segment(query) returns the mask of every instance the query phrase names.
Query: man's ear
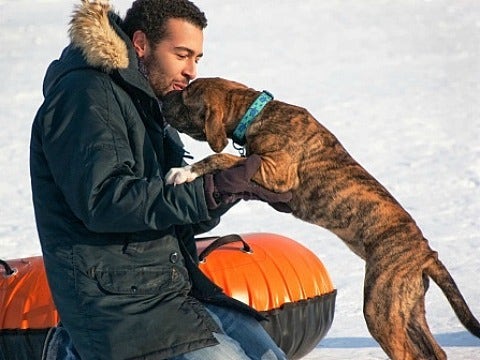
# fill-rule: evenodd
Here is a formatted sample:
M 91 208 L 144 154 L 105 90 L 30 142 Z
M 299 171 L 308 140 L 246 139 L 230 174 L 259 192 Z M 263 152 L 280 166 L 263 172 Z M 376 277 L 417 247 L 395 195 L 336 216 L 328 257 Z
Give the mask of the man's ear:
M 207 141 L 210 146 L 214 152 L 219 153 L 228 145 L 228 139 L 226 133 L 225 126 L 223 122 L 223 114 L 221 111 L 213 109 L 207 109 L 206 113 L 205 122 L 205 133 Z
M 137 54 L 137 55 L 140 59 L 144 57 L 147 50 L 148 45 L 148 41 L 144 32 L 140 30 L 138 30 L 134 32 L 132 39 L 133 46 Z

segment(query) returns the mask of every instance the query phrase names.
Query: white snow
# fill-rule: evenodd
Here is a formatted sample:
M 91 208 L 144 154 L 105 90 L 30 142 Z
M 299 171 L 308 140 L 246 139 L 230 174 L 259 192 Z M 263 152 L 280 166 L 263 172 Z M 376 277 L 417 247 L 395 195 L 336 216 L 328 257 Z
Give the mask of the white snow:
M 333 131 L 353 156 L 382 183 L 387 187 L 413 216 L 452 274 L 474 313 L 480 317 L 480 287 L 478 281 L 480 266 L 480 3 L 476 0 L 364 0 L 293 1 L 289 0 L 196 0 L 209 19 L 199 76 L 219 76 L 271 91 L 277 99 L 305 107 L 321 122 Z M 66 30 L 73 4 L 81 0 L 0 0 L 0 258 L 7 259 L 41 254 L 32 209 L 28 167 L 30 126 L 36 110 L 42 101 L 42 79 L 48 63 L 59 56 L 67 41 Z M 257 201 L 235 206 L 211 234 L 220 235 L 235 232 L 275 232 L 299 241 L 315 252 L 325 264 L 338 290 L 335 318 L 330 332 L 305 359 L 387 359 L 385 355 L 368 333 L 362 315 L 363 262 L 349 251 L 336 237 L 324 230 L 273 210 Z M 433 284 L 427 296 L 427 312 L 432 331 L 451 359 L 480 359 L 480 340 L 469 334 L 460 324 L 441 292 Z M 211 152 L 206 144 L 185 139 L 187 148 L 199 159 Z M 130 0 L 111 1 L 122 16 L 130 4 Z

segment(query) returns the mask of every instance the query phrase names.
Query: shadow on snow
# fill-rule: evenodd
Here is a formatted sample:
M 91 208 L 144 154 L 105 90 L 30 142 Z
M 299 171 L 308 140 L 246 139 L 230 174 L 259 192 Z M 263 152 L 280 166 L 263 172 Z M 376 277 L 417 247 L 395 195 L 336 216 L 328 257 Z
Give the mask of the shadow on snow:
M 373 338 L 367 337 L 347 337 L 329 338 L 327 337 L 321 341 L 321 343 L 316 347 L 321 348 L 363 348 L 380 347 Z M 480 347 L 480 340 L 466 331 L 461 332 L 449 333 L 436 334 L 435 337 L 441 346 L 446 347 Z

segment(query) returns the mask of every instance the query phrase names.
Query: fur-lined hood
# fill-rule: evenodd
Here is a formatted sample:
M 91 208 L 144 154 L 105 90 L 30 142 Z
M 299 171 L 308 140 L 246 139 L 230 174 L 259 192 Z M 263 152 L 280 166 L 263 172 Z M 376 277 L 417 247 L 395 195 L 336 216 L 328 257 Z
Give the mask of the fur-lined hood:
M 69 35 L 73 46 L 80 49 L 87 63 L 94 67 L 100 68 L 107 72 L 117 69 L 127 68 L 129 64 L 128 50 L 127 46 L 112 26 L 109 19 L 109 12 L 114 12 L 108 0 L 82 0 L 81 4 L 77 5 L 72 15 L 72 19 L 70 23 Z
M 106 0 L 81 0 L 80 4 L 75 7 L 70 23 L 69 34 L 72 42 L 64 49 L 60 58 L 51 63 L 46 73 L 43 85 L 43 90 L 45 97 L 64 75 L 75 70 L 93 68 L 108 74 L 115 72 L 128 82 L 142 90 L 150 96 L 154 96 L 152 91 L 144 77 L 139 73 L 136 53 L 130 40 L 121 28 L 122 20 Z

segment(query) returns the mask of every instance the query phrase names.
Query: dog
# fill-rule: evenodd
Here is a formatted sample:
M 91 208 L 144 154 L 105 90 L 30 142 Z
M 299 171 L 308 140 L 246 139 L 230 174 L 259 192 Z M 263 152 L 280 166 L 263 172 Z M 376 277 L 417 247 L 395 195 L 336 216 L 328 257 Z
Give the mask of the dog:
M 431 278 L 441 288 L 462 324 L 476 337 L 480 337 L 480 324 L 471 311 L 448 271 L 431 248 L 411 216 L 380 183 L 352 158 L 336 137 L 303 108 L 273 100 L 268 93 L 256 91 L 240 83 L 219 78 L 201 78 L 194 81 L 182 91 L 168 93 L 162 104 L 165 117 L 174 128 L 200 141 L 207 141 L 215 154 L 184 168 L 172 168 L 166 176 L 167 182 L 177 184 L 190 181 L 201 175 L 234 166 L 244 161 L 244 157 L 220 153 L 228 143 L 229 138 L 245 148 L 246 155 L 259 154 L 263 162 L 252 180 L 275 192 L 292 191 L 292 198 L 288 205 L 295 217 L 330 230 L 345 242 L 348 247 L 366 262 L 364 289 L 364 315 L 369 331 L 390 358 L 399 360 L 446 359 L 446 354 L 433 337 L 425 318 L 425 295 Z

